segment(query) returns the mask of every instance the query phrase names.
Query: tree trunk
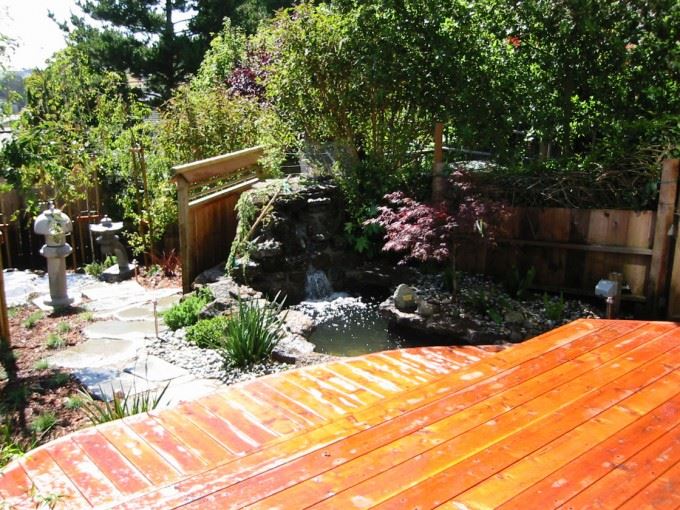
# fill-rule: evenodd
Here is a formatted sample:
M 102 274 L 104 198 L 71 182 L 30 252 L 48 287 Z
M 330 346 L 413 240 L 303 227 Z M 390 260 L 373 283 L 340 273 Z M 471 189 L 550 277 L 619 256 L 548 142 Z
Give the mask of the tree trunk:
M 452 295 L 455 296 L 458 294 L 458 282 L 456 273 L 457 269 L 456 266 L 457 244 L 453 243 L 452 242 L 450 250 L 450 255 L 452 275 L 451 277 L 452 279 Z
M 444 175 L 443 148 L 443 123 L 437 122 L 435 124 L 434 135 L 434 152 L 432 178 L 432 192 L 431 199 L 433 203 L 438 203 L 445 200 L 446 188 L 446 180 Z

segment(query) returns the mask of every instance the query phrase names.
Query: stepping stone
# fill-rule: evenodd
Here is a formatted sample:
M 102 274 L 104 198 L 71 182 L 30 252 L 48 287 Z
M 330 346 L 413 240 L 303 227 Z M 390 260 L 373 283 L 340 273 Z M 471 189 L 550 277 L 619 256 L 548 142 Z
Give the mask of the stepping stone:
M 180 288 L 176 290 L 178 291 L 173 294 L 165 296 L 158 298 L 157 305 L 157 311 L 160 312 L 166 311 L 179 302 L 182 296 Z
M 82 289 L 83 296 L 93 301 L 102 300 L 106 300 L 114 298 L 118 298 L 122 300 L 122 304 L 132 299 L 139 301 L 139 298 L 144 298 L 146 294 L 146 290 L 140 284 L 133 280 L 129 280 L 121 283 L 110 283 L 100 282 L 87 286 Z
M 144 320 L 154 320 L 154 310 L 151 296 L 148 301 L 116 310 L 112 315 L 117 319 L 125 321 Z M 160 321 L 162 312 L 167 310 L 180 301 L 181 296 L 176 290 L 173 294 L 165 295 L 160 297 L 156 297 L 157 301 L 156 306 L 156 313 Z
M 136 339 L 143 338 L 147 336 L 155 336 L 155 326 L 153 321 L 125 321 L 110 320 L 106 321 L 95 322 L 83 329 L 83 334 L 89 339 L 97 338 L 130 339 Z
M 120 372 L 116 370 L 104 368 L 85 368 L 76 370 L 73 373 L 74 377 L 85 387 L 90 394 L 99 399 L 109 402 L 113 400 L 114 394 L 123 397 L 158 389 L 158 384 L 153 384 L 143 379 L 134 376 L 125 372 Z
M 143 347 L 142 339 L 133 340 L 125 339 L 95 338 L 46 358 L 50 367 L 75 368 L 91 368 L 111 365 L 122 364 L 137 357 L 138 353 Z
M 152 382 L 162 382 L 180 378 L 189 375 L 189 372 L 184 369 L 165 361 L 157 356 L 150 355 L 142 358 L 139 358 L 132 364 L 124 368 L 124 372 L 129 373 L 137 377 L 145 379 Z
M 153 305 L 149 304 L 142 304 L 116 310 L 113 315 L 117 319 L 123 321 L 138 321 L 142 320 L 149 321 L 154 321 Z
M 207 395 L 226 387 L 223 383 L 215 379 L 194 379 L 194 380 L 183 382 L 179 384 L 175 381 L 171 382 L 162 399 L 161 398 L 160 406 L 164 407 L 176 405 L 182 402 L 190 401 Z

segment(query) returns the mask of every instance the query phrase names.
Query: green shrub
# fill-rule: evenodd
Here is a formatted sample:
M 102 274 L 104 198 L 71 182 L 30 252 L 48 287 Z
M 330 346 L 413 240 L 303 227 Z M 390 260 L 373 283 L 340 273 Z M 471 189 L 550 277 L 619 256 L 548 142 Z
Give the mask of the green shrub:
M 163 313 L 163 318 L 167 326 L 173 331 L 181 328 L 190 326 L 198 322 L 198 317 L 202 308 L 214 298 L 211 292 L 208 288 L 201 288 L 193 294 Z
M 53 388 L 57 388 L 66 385 L 70 380 L 70 374 L 63 372 L 56 372 L 50 377 L 49 382 L 49 386 Z
M 39 434 L 44 433 L 51 429 L 55 425 L 57 421 L 56 415 L 52 412 L 47 412 L 37 416 L 31 423 L 30 426 L 31 430 Z
M 54 333 L 50 333 L 47 338 L 46 343 L 48 349 L 59 349 L 65 347 L 65 340 L 58 335 Z
M 199 321 L 195 324 L 187 328 L 186 335 L 187 340 L 202 348 L 209 348 L 214 347 L 225 334 L 225 329 L 228 319 L 223 316 L 218 316 L 213 318 Z
M 565 301 L 562 293 L 560 293 L 559 299 L 550 299 L 547 294 L 543 294 L 543 302 L 545 310 L 545 314 L 547 319 L 555 321 L 559 321 L 563 319 L 566 306 L 566 302 Z
M 0 423 L 0 469 L 16 458 L 22 455 L 34 445 L 25 445 L 18 442 L 12 438 L 12 425 L 5 423 Z
M 85 273 L 89 275 L 97 278 L 109 267 L 116 264 L 116 258 L 110 255 L 105 258 L 104 262 L 100 262 L 94 261 L 84 266 Z
M 37 323 L 45 317 L 45 314 L 41 311 L 36 311 L 32 313 L 24 320 L 23 325 L 26 329 L 31 329 L 37 325 Z
M 532 266 L 523 276 L 517 267 L 515 267 L 506 275 L 505 285 L 507 292 L 513 297 L 520 299 L 527 297 L 529 291 L 534 282 L 536 274 L 535 267 Z
M 75 409 L 79 409 L 84 405 L 85 399 L 80 395 L 72 395 L 67 398 L 65 403 L 65 407 L 72 410 Z
M 94 321 L 94 316 L 93 312 L 89 311 L 84 311 L 79 314 L 83 321 L 92 322 Z
M 49 366 L 47 359 L 41 359 L 37 361 L 36 361 L 33 368 L 36 370 L 44 370 L 50 367 Z
M 109 402 L 105 401 L 101 402 L 94 400 L 91 395 L 83 391 L 80 392 L 81 401 L 80 407 L 94 425 L 100 424 L 123 418 L 152 410 L 158 406 L 169 385 L 169 383 L 157 394 L 152 390 L 145 391 L 140 393 L 133 393 L 134 388 L 130 388 L 127 393 L 122 395 L 118 392 L 113 391 L 113 399 Z
M 71 326 L 68 322 L 62 321 L 63 322 L 59 322 L 56 328 L 57 333 L 60 334 L 65 334 L 71 331 Z
M 284 300 L 278 303 L 276 297 L 273 302 L 265 305 L 252 301 L 238 301 L 238 312 L 227 319 L 224 331 L 224 336 L 216 347 L 228 365 L 243 367 L 263 361 L 270 357 L 273 350 L 283 336 L 283 324 L 285 317 L 280 314 Z

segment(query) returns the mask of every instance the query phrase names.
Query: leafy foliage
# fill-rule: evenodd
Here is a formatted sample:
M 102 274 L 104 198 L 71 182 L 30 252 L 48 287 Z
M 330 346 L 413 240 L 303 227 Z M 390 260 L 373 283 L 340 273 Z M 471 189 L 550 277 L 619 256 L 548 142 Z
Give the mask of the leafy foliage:
M 103 262 L 94 261 L 84 266 L 85 273 L 91 276 L 95 277 L 99 277 L 108 268 L 116 263 L 116 258 L 112 256 L 107 256 Z
M 55 333 L 50 333 L 46 340 L 46 345 L 48 349 L 61 349 L 66 345 L 65 341 L 62 337 Z
M 192 295 L 188 296 L 179 303 L 172 306 L 170 309 L 163 313 L 163 318 L 167 326 L 173 331 L 183 327 L 187 327 L 197 323 L 200 312 L 205 305 L 213 299 L 213 295 L 208 288 L 203 288 L 198 290 Z
M 96 152 L 99 146 L 102 109 L 105 105 L 124 101 L 122 94 L 125 82 L 121 76 L 112 73 L 100 74 L 92 72 L 86 56 L 75 48 L 69 47 L 56 54 L 45 70 L 34 72 L 26 81 L 27 105 L 14 129 L 15 135 L 3 150 L 4 175 L 13 186 L 21 190 L 28 200 L 28 210 L 36 213 L 38 202 L 53 198 L 59 203 L 66 203 L 84 196 L 84 192 L 97 178 Z M 107 130 L 112 137 L 118 135 L 125 125 L 117 124 L 107 118 Z
M 504 284 L 507 291 L 510 295 L 519 299 L 527 297 L 528 293 L 534 282 L 536 274 L 536 270 L 534 266 L 530 267 L 525 273 L 521 273 L 519 269 L 515 266 L 507 273 Z
M 29 424 L 32 430 L 37 433 L 44 433 L 51 429 L 57 422 L 57 418 L 55 414 L 51 412 L 46 412 L 39 415 Z
M 113 397 L 111 401 L 105 401 L 101 402 L 94 400 L 90 394 L 83 391 L 80 392 L 81 401 L 80 407 L 84 413 L 90 420 L 92 424 L 96 425 L 150 411 L 158 407 L 169 385 L 169 383 L 159 392 L 152 390 L 137 393 L 134 392 L 135 388 L 133 387 L 126 392 L 118 391 L 113 391 Z
M 385 231 L 383 251 L 403 254 L 401 264 L 411 261 L 426 262 L 430 261 L 443 262 L 454 257 L 454 249 L 457 241 L 464 237 L 476 234 L 488 241 L 492 241 L 498 219 L 504 210 L 502 204 L 487 201 L 472 192 L 462 172 L 456 172 L 454 192 L 449 200 L 436 204 L 421 203 L 407 196 L 402 192 L 395 192 L 384 196 L 387 204 L 378 209 L 379 215 L 366 223 L 380 225 Z
M 566 305 L 563 294 L 561 293 L 558 299 L 553 299 L 549 298 L 547 294 L 543 294 L 543 302 L 545 310 L 545 315 L 549 320 L 558 321 L 562 320 L 564 316 Z
M 31 313 L 23 322 L 23 326 L 27 329 L 31 329 L 36 326 L 38 322 L 45 317 L 45 313 L 39 310 Z
M 187 340 L 202 348 L 211 348 L 218 344 L 224 335 L 225 327 L 228 320 L 225 316 L 218 316 L 208 319 L 200 320 L 193 325 L 188 327 L 186 333 Z
M 237 312 L 228 318 L 224 330 L 224 336 L 216 347 L 228 365 L 243 367 L 269 359 L 273 350 L 283 336 L 283 325 L 285 318 L 281 313 L 284 301 L 277 303 L 276 297 L 272 303 L 263 304 L 256 301 L 239 301 Z

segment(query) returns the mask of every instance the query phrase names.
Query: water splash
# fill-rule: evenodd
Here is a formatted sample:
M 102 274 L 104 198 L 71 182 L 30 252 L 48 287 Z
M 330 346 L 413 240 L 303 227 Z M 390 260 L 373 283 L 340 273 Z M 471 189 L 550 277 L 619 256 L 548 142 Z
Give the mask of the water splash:
M 401 347 L 401 338 L 388 330 L 387 321 L 380 316 L 378 308 L 378 302 L 365 301 L 360 297 L 352 297 L 342 293 L 334 293 L 325 300 L 315 301 L 304 301 L 294 307 L 315 319 L 317 327 L 309 340 L 317 346 L 316 351 L 334 355 L 350 356 L 397 348 Z
M 326 275 L 322 270 L 318 270 L 311 266 L 310 266 L 306 274 L 305 292 L 306 300 L 312 300 L 310 301 L 321 300 L 327 298 L 333 294 L 333 289 L 331 284 Z

